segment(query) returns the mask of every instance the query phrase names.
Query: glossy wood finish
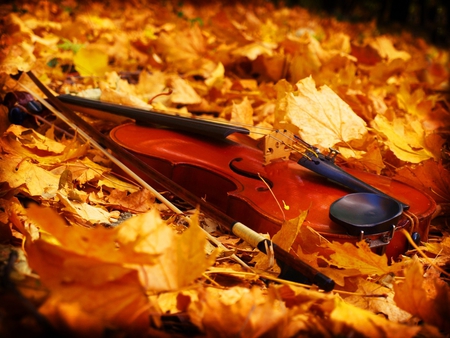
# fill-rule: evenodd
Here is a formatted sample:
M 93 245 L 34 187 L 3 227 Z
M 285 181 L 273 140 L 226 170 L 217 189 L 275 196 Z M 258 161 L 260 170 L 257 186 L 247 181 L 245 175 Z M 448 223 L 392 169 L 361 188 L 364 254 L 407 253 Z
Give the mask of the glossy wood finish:
M 304 224 L 310 226 L 328 239 L 344 242 L 357 242 L 358 238 L 348 235 L 343 227 L 331 221 L 329 217 L 329 207 L 335 200 L 351 192 L 302 167 L 293 161 L 280 161 L 264 166 L 262 160 L 262 153 L 254 141 L 244 135 L 232 135 L 226 140 L 213 140 L 171 130 L 130 124 L 115 127 L 110 134 L 113 141 L 136 154 L 143 160 L 157 170 L 174 181 L 215 206 L 222 211 L 259 232 L 273 235 L 279 230 L 283 220 L 295 218 L 304 210 L 310 210 Z M 430 221 L 436 207 L 435 202 L 425 193 L 400 182 L 367 173 L 349 170 L 351 174 L 391 196 L 409 205 L 409 212 L 419 221 L 415 229 L 407 216 L 402 216 L 396 227 L 395 236 L 387 247 L 386 254 L 390 257 L 396 257 L 405 251 L 407 247 L 406 238 L 397 230 L 404 228 L 411 232 L 418 232 L 423 240 L 427 240 Z M 258 176 L 262 177 L 270 187 L 271 192 Z M 383 235 L 377 234 L 369 237 L 375 239 Z M 280 209 L 279 204 L 289 207 Z M 137 172 L 146 180 L 145 174 Z

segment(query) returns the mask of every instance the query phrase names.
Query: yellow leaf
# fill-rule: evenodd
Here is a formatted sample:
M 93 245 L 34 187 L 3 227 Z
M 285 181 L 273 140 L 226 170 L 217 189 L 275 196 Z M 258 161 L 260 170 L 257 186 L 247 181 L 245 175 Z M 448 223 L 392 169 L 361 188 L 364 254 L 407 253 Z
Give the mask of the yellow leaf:
M 389 337 L 395 338 L 398 337 L 415 337 L 420 330 L 420 326 L 413 326 L 413 327 L 393 322 L 388 320 L 382 316 L 378 315 L 366 310 L 360 309 L 348 304 L 336 297 L 335 300 L 335 307 L 330 315 L 335 334 L 346 336 L 352 334 L 352 332 L 357 331 L 365 337 L 377 338 L 378 337 L 382 338 Z
M 409 53 L 405 51 L 400 51 L 395 48 L 393 42 L 389 37 L 385 36 L 380 36 L 371 40 L 369 44 L 371 47 L 378 51 L 379 55 L 383 58 L 387 59 L 389 61 L 396 59 L 400 59 L 406 61 L 407 61 L 412 57 Z
M 284 121 L 293 125 L 298 131 L 303 139 L 307 142 L 313 145 L 319 145 L 326 148 L 332 147 L 339 142 L 348 142 L 354 139 L 359 139 L 367 132 L 366 123 L 354 113 L 352 109 L 335 93 L 328 86 L 323 86 L 317 91 L 313 78 L 309 77 L 300 81 L 296 84 L 297 90 L 292 92 L 288 92 L 281 100 L 278 122 L 282 123 Z
M 174 231 L 166 226 L 169 231 L 160 228 L 154 230 L 159 232 L 149 238 L 144 242 L 142 242 L 142 248 L 153 254 L 159 254 L 156 264 L 149 266 L 148 265 L 140 267 L 141 277 L 148 289 L 163 291 L 175 290 L 187 285 L 200 276 L 207 268 L 213 264 L 215 257 L 209 257 L 205 254 L 206 238 L 203 232 L 198 225 L 198 215 L 191 217 L 191 223 L 188 229 L 181 234 L 175 234 Z M 140 237 L 142 232 L 140 231 L 135 234 Z M 129 223 L 133 221 L 132 219 L 124 223 Z M 155 211 L 149 212 L 155 214 Z
M 35 149 L 40 151 L 44 151 L 56 154 L 59 154 L 63 152 L 65 148 L 65 146 L 59 142 L 53 140 L 38 133 L 32 129 L 29 129 L 19 125 L 12 125 L 8 128 L 7 133 L 13 135 L 22 143 L 24 147 L 31 149 Z
M 59 177 L 31 162 L 31 158 L 24 158 L 16 156 L 0 155 L 0 182 L 7 182 L 10 188 L 19 188 L 31 196 L 40 196 L 44 195 L 49 196 L 54 196 L 58 188 L 59 181 Z
M 408 312 L 422 319 L 427 323 L 436 326 L 444 331 L 450 330 L 450 323 L 448 319 L 448 314 L 450 310 L 450 288 L 444 281 L 437 279 L 433 279 L 433 283 L 436 290 L 433 296 L 425 287 L 425 279 L 422 265 L 417 258 L 413 264 L 406 270 L 405 279 L 394 284 L 394 288 L 395 294 L 394 299 L 398 306 Z
M 108 58 L 107 54 L 103 51 L 99 49 L 93 48 L 88 48 L 84 47 L 79 50 L 74 56 L 73 61 L 76 69 L 78 73 L 82 76 L 90 76 L 99 77 L 104 76 L 108 69 Z
M 391 272 L 401 271 L 404 267 L 404 264 L 400 262 L 388 265 L 387 255 L 378 255 L 373 252 L 365 241 L 360 241 L 356 245 L 347 242 L 342 244 L 337 242 L 326 243 L 323 246 L 334 251 L 334 253 L 330 255 L 330 259 L 328 263 L 344 269 L 356 269 L 363 275 L 376 275 L 381 276 Z
M 356 293 L 345 298 L 345 302 L 377 314 L 382 314 L 391 321 L 398 322 L 406 322 L 411 319 L 411 314 L 399 308 L 395 303 L 393 299 L 394 295 L 391 285 L 385 286 L 380 283 L 376 283 L 365 279 L 366 278 L 358 278 L 357 282 L 358 284 L 358 289 L 354 292 Z M 389 275 L 393 280 L 393 276 Z
M 247 126 L 252 126 L 253 124 L 253 109 L 251 104 L 247 97 L 244 97 L 244 98 L 241 103 L 237 104 L 233 102 L 233 105 L 231 111 L 231 122 L 242 125 Z
M 416 120 L 408 120 L 405 118 L 395 118 L 392 122 L 382 115 L 377 115 L 373 121 L 373 127 L 386 136 L 386 143 L 396 156 L 401 160 L 413 163 L 418 163 L 434 157 L 433 154 L 426 147 L 424 136 L 424 132 L 420 122 Z
M 256 43 L 251 43 L 235 49 L 232 52 L 233 55 L 246 57 L 250 60 L 255 60 L 259 55 L 263 55 L 272 56 L 277 45 L 275 43 L 263 42 L 254 42 Z
M 205 81 L 205 84 L 210 88 L 214 87 L 217 88 L 221 88 L 223 85 L 224 79 L 225 69 L 222 63 L 220 61 L 217 66 L 211 74 Z
M 211 288 L 203 289 L 199 294 L 199 300 L 192 302 L 187 309 L 192 322 L 205 331 L 208 337 L 259 337 L 263 336 L 272 337 L 278 337 L 277 332 L 282 330 L 288 321 L 286 315 L 286 305 L 278 299 L 277 294 L 273 289 L 267 293 L 258 287 L 250 289 L 238 287 L 234 287 L 223 290 L 218 290 Z
M 172 102 L 176 104 L 197 104 L 201 103 L 202 99 L 192 86 L 185 80 L 179 77 L 173 77 L 170 82 L 172 87 L 173 91 L 172 95 L 170 97 Z

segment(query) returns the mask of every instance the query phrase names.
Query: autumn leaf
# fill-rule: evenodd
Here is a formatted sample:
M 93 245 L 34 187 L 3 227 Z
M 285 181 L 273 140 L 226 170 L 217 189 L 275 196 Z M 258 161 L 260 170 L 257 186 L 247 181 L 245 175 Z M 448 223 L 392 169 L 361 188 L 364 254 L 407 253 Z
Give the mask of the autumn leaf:
M 120 234 L 126 233 L 126 243 L 135 243 L 138 239 L 137 248 L 145 246 L 145 250 L 153 254 L 158 254 L 157 260 L 157 264 L 136 267 L 141 271 L 141 278 L 147 289 L 158 291 L 166 291 L 178 289 L 187 285 L 200 276 L 214 261 L 214 255 L 207 257 L 205 253 L 206 239 L 198 224 L 198 216 L 192 217 L 190 226 L 181 234 L 175 234 L 171 228 L 169 233 L 165 228 L 156 225 L 163 223 L 159 218 L 147 225 L 148 229 L 141 229 L 141 226 L 132 219 L 125 222 L 129 225 L 121 228 Z M 141 238 L 142 234 L 149 234 L 154 232 L 154 235 Z M 150 214 L 156 215 L 153 208 Z M 130 229 L 131 223 L 135 229 Z M 124 243 L 125 238 L 119 240 Z
M 253 109 L 251 104 L 247 97 L 243 97 L 245 98 L 239 103 L 238 104 L 234 103 L 233 104 L 231 111 L 231 122 L 235 123 L 238 125 L 248 126 L 252 126 L 253 124 Z
M 177 77 L 173 77 L 170 82 L 170 86 L 173 91 L 173 93 L 170 98 L 173 103 L 178 104 L 199 104 L 202 100 L 195 90 L 187 81 L 181 78 Z
M 366 337 L 409 337 L 415 337 L 420 330 L 420 327 L 411 327 L 393 322 L 388 320 L 383 317 L 366 310 L 360 309 L 346 303 L 338 298 L 335 298 L 335 307 L 331 313 L 330 316 L 334 324 L 334 331 L 341 334 L 355 330 Z
M 392 275 L 387 275 L 386 282 L 383 279 L 376 282 L 360 278 L 357 281 L 357 289 L 354 293 L 344 297 L 345 302 L 353 305 L 359 308 L 371 311 L 373 313 L 382 314 L 391 321 L 400 323 L 404 323 L 411 319 L 411 314 L 399 308 L 393 298 L 395 293 L 393 291 L 391 282 L 396 278 Z
M 377 115 L 373 121 L 374 128 L 386 136 L 386 143 L 396 156 L 401 160 L 413 163 L 418 163 L 433 158 L 433 154 L 426 148 L 424 137 L 424 131 L 419 121 L 414 119 L 408 120 L 400 118 L 396 118 L 392 121 L 381 115 Z
M 396 49 L 392 40 L 392 39 L 387 36 L 380 36 L 370 40 L 371 41 L 367 44 L 376 50 L 382 58 L 387 59 L 388 62 L 396 59 L 400 59 L 404 61 L 408 61 L 412 57 L 408 52 Z
M 90 76 L 99 77 L 104 76 L 108 69 L 108 57 L 105 52 L 101 50 L 96 48 L 82 47 L 78 51 L 73 58 L 74 65 L 77 71 L 83 76 Z
M 80 144 L 78 140 L 75 139 L 64 142 L 57 142 L 37 133 L 33 130 L 14 125 L 9 127 L 2 138 L 0 138 L 0 145 L 4 152 L 17 155 L 27 159 L 35 160 L 43 165 L 51 165 L 58 164 L 65 161 L 85 155 L 89 147 L 88 143 Z M 57 146 L 52 146 L 57 143 L 61 143 Z M 46 150 L 43 152 L 39 151 L 41 150 Z M 57 154 L 53 152 L 57 150 Z
M 264 335 L 275 335 L 286 323 L 286 319 L 285 315 L 286 311 L 284 304 L 277 299 L 275 292 L 270 292 L 266 294 L 260 288 L 255 288 L 249 289 L 236 287 L 225 290 L 221 290 L 210 288 L 204 289 L 198 296 L 198 301 L 192 301 L 188 308 L 188 312 L 192 321 L 210 337 L 227 337 L 239 335 L 244 337 L 256 337 Z M 210 315 L 204 316 L 205 312 Z
M 405 267 L 404 263 L 395 263 L 391 265 L 388 265 L 388 260 L 386 255 L 379 255 L 373 252 L 365 241 L 359 241 L 356 245 L 348 242 L 345 243 L 331 242 L 324 244 L 325 247 L 334 251 L 334 253 L 330 255 L 330 259 L 328 263 L 344 269 L 356 269 L 363 275 L 375 275 L 382 276 L 389 273 L 394 273 L 400 271 Z
M 415 186 L 423 190 L 432 196 L 436 202 L 447 203 L 450 199 L 450 176 L 448 170 L 443 166 L 442 162 L 437 162 L 431 159 L 422 162 L 412 167 L 404 167 L 397 170 L 395 178 L 412 186 Z
M 367 132 L 366 123 L 352 111 L 350 107 L 341 99 L 327 86 L 323 86 L 317 91 L 313 78 L 309 77 L 299 81 L 296 85 L 296 90 L 284 94 L 279 103 L 278 122 L 282 124 L 283 120 L 293 125 L 298 131 L 303 139 L 307 142 L 313 145 L 319 145 L 326 148 L 332 147 L 339 142 L 348 142 L 354 139 L 360 138 Z
M 428 323 L 436 326 L 442 330 L 447 331 L 450 329 L 450 323 L 448 320 L 448 316 L 450 300 L 450 288 L 446 283 L 438 279 L 434 280 L 434 285 L 435 291 L 434 295 L 424 288 L 425 284 L 424 270 L 422 266 L 416 258 L 413 263 L 407 268 L 404 281 L 399 280 L 394 286 L 395 295 L 394 299 L 398 306 L 408 312 L 422 319 Z
M 148 190 L 144 189 L 135 191 L 130 194 L 127 193 L 126 190 L 113 189 L 109 195 L 106 195 L 101 198 L 93 194 L 91 194 L 89 198 L 90 202 L 93 202 L 102 205 L 129 212 L 137 213 L 141 213 L 149 211 L 154 206 L 155 198 L 152 193 Z
M 16 138 L 23 146 L 32 150 L 49 152 L 47 153 L 59 154 L 63 152 L 65 148 L 65 146 L 59 142 L 55 141 L 44 136 L 31 129 L 25 128 L 19 125 L 11 125 L 8 130 L 7 133 L 15 136 Z
M 16 13 L 10 13 L 5 16 L 5 26 L 6 30 L 10 35 L 14 42 L 14 43 L 8 46 L 3 45 L 0 54 L 0 71 L 9 74 L 16 74 L 20 71 L 29 71 L 36 61 L 36 57 L 34 54 L 34 48 L 33 37 L 35 36 L 32 30 L 28 27 L 26 25 Z
M 33 163 L 32 162 L 31 158 L 25 158 L 9 155 L 0 155 L 0 182 L 6 182 L 11 189 L 19 188 L 28 195 L 33 196 L 54 196 L 58 188 L 59 182 L 59 177 Z

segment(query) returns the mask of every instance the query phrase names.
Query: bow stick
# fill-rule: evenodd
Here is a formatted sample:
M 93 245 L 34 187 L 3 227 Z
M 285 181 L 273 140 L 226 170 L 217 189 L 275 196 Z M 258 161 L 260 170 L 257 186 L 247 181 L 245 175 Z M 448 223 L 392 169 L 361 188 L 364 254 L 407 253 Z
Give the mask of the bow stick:
M 300 282 L 305 282 L 305 278 L 311 283 L 316 285 L 325 291 L 331 291 L 334 287 L 335 283 L 332 279 L 326 276 L 313 267 L 290 254 L 286 251 L 261 235 L 240 222 L 235 220 L 205 201 L 179 185 L 142 161 L 130 152 L 119 146 L 110 139 L 101 133 L 76 114 L 56 97 L 51 92 L 30 70 L 27 74 L 40 90 L 46 95 L 48 100 L 55 108 L 59 110 L 64 117 L 73 123 L 83 131 L 82 135 L 96 144 L 110 149 L 119 157 L 129 163 L 133 163 L 137 169 L 147 174 L 153 180 L 160 185 L 180 198 L 193 206 L 199 206 L 204 213 L 228 228 L 233 234 L 242 239 L 265 254 L 273 253 L 274 256 L 281 268 L 281 273 L 279 278 Z M 134 173 L 133 177 L 138 176 Z

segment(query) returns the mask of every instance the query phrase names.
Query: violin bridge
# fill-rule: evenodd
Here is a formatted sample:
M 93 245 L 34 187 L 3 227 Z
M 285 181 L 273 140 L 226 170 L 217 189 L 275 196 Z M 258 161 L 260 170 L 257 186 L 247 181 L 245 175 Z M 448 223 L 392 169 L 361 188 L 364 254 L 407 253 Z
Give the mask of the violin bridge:
M 293 148 L 294 137 L 292 133 L 286 130 L 282 131 L 277 130 L 272 132 L 265 137 L 264 144 L 264 165 L 268 164 L 272 161 L 278 159 L 288 160 L 290 156 Z

